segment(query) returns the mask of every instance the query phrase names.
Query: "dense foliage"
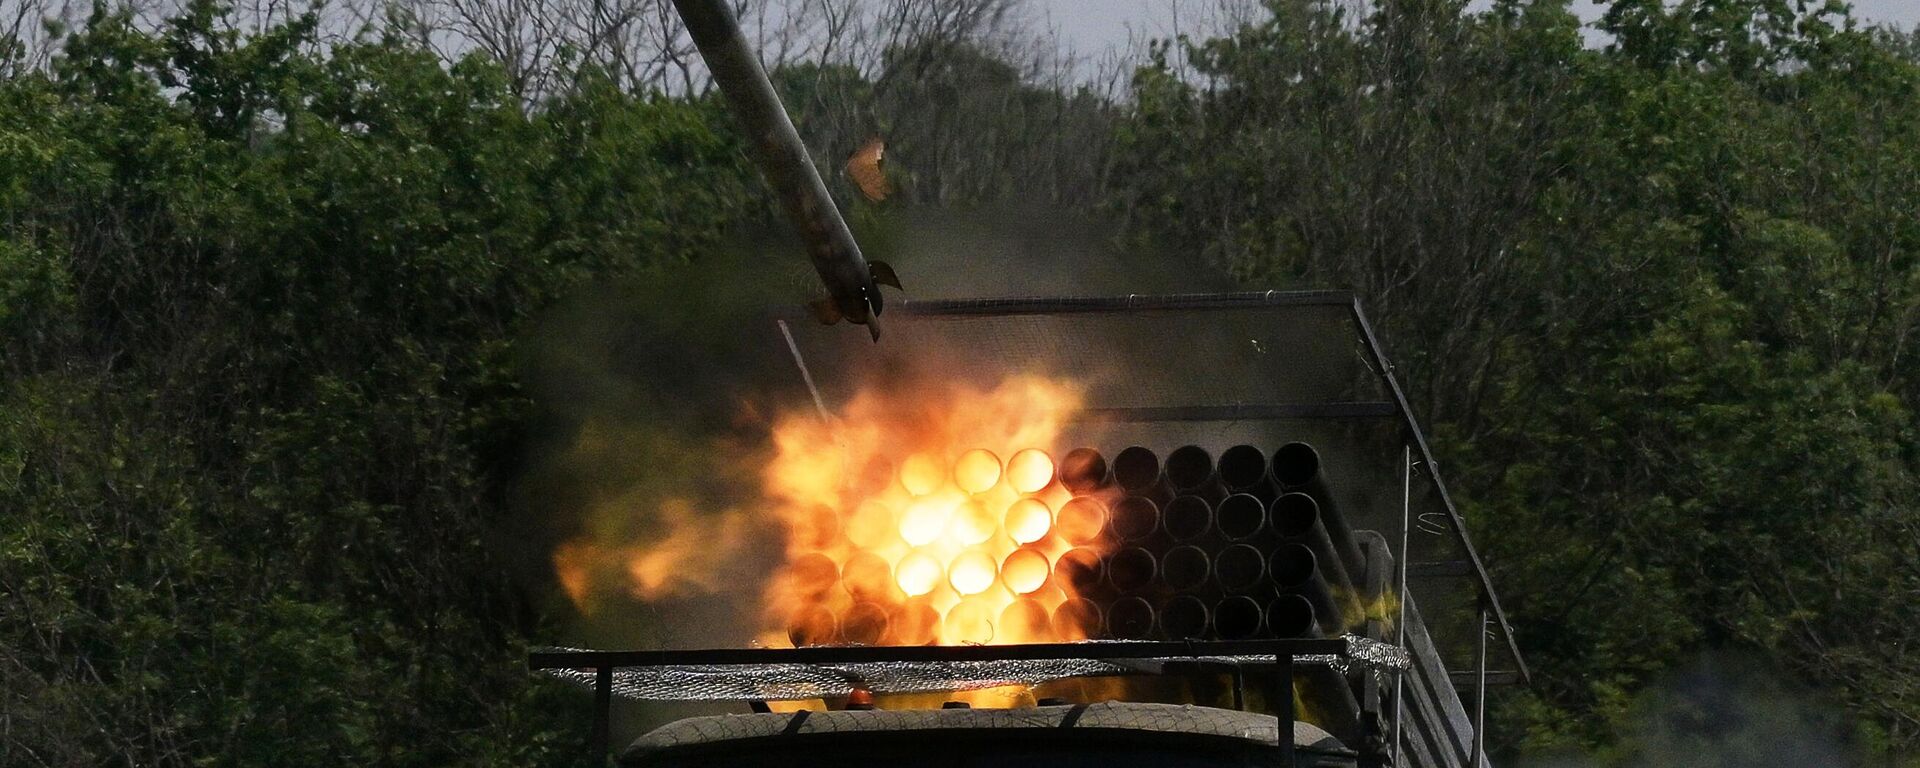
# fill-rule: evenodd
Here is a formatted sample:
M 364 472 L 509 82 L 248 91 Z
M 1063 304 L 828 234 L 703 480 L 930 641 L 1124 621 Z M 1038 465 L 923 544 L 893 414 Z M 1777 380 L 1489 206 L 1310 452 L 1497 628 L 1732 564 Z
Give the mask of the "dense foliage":
M 582 715 L 573 697 L 538 699 L 520 659 L 539 602 L 519 593 L 497 553 L 516 449 L 529 412 L 509 343 L 529 315 L 579 284 L 691 259 L 719 238 L 745 205 L 751 181 L 733 139 L 712 130 L 717 106 L 631 97 L 589 82 L 529 116 L 493 64 L 477 59 L 452 64 L 390 41 L 347 46 L 318 55 L 299 25 L 240 40 L 205 2 L 155 36 L 134 32 L 126 16 L 97 15 L 45 76 L 18 77 L 0 92 L 0 573 L 0 692 L 8 720 L 0 763 L 64 765 L 565 763 L 579 736 L 559 718 Z
M 1920 627 L 1908 602 L 1920 589 L 1915 337 L 1920 331 L 1920 45 L 1892 33 L 1856 29 L 1838 9 L 1784 0 L 1616 0 L 1604 20 L 1605 46 L 1588 44 L 1564 0 L 1502 0 L 1475 14 L 1457 0 L 1386 0 L 1360 18 L 1317 0 L 1268 0 L 1268 17 L 1218 38 L 1160 45 L 1124 104 L 1031 82 L 987 47 L 924 43 L 890 51 L 884 75 L 827 63 L 790 67 L 782 81 L 804 127 L 831 158 L 879 131 L 901 148 L 903 199 L 926 203 L 1045 202 L 1107 212 L 1125 223 L 1126 248 L 1199 247 L 1235 277 L 1267 287 L 1348 285 L 1368 297 L 1428 418 L 1540 681 L 1496 699 L 1503 755 L 1570 749 L 1634 764 L 1698 764 L 1701 733 L 1646 714 L 1687 708 L 1642 693 L 1709 649 L 1761 659 L 1842 700 L 1844 751 L 1892 757 L 1920 742 Z M 555 616 L 554 585 L 509 563 L 534 415 L 523 348 L 534 319 L 583 288 L 706 258 L 769 209 L 716 101 L 630 90 L 581 66 L 532 99 L 504 64 L 478 54 L 448 62 L 399 36 L 319 45 L 311 15 L 244 36 L 221 7 L 200 0 L 156 31 L 106 9 L 62 39 L 60 56 L 0 80 L 0 721 L 0 763 L 38 765 L 574 763 L 580 700 L 531 683 L 519 655 Z
M 1354 285 L 1381 314 L 1425 411 L 1440 423 L 1453 477 L 1541 682 L 1503 702 L 1510 748 L 1586 747 L 1644 727 L 1635 694 L 1704 651 L 1757 654 L 1845 697 L 1849 733 L 1868 748 L 1911 747 L 1920 725 L 1920 629 L 1906 595 L 1920 587 L 1919 439 L 1912 412 L 1920 386 L 1913 345 L 1920 326 L 1920 73 L 1896 36 L 1853 29 L 1835 7 L 1755 0 L 1615 2 L 1601 25 L 1613 41 L 1590 50 L 1564 3 L 1499 2 L 1485 15 L 1462 15 L 1459 2 L 1396 0 L 1356 23 L 1315 2 L 1274 2 L 1275 20 L 1183 51 L 1202 78 L 1175 77 L 1171 64 L 1145 70 L 1120 161 L 1138 167 L 1120 193 L 1143 237 L 1203 245 L 1249 281 Z M 1749 764 L 1750 755 L 1644 755 L 1630 738 L 1616 752 L 1655 764 Z

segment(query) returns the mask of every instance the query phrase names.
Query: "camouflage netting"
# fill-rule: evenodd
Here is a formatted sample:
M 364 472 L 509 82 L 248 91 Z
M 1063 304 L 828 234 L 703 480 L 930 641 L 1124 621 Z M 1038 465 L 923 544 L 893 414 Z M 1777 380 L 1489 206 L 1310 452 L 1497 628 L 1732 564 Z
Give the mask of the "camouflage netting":
M 662 701 L 777 701 L 846 696 L 857 687 L 882 694 L 971 690 L 1008 685 L 1030 685 L 1073 677 L 1133 675 L 1159 663 L 1196 661 L 1247 666 L 1271 664 L 1271 656 L 1193 656 L 1107 661 L 1080 659 L 1028 661 L 1020 660 L 944 662 L 875 662 L 834 664 L 685 665 L 615 669 L 613 676 L 613 694 L 631 699 Z M 1399 647 L 1349 635 L 1346 655 L 1316 655 L 1295 657 L 1296 665 L 1332 666 L 1343 671 L 1354 668 L 1393 673 L 1408 667 L 1407 653 Z M 547 674 L 591 688 L 596 674 L 589 669 L 550 669 Z M 553 651 L 578 651 L 583 649 L 549 648 Z M 1122 641 L 1088 641 L 1102 644 Z

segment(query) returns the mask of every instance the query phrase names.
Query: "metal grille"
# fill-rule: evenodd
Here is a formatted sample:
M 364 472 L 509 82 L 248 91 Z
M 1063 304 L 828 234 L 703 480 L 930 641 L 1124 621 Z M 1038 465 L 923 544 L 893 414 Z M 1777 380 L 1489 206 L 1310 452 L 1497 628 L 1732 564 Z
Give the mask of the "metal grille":
M 1078 659 L 927 662 L 873 662 L 834 664 L 687 665 L 623 668 L 612 671 L 613 693 L 624 698 L 655 701 L 780 701 L 847 696 L 856 688 L 884 694 L 974 690 L 1009 685 L 1032 685 L 1064 678 L 1140 674 L 1156 664 L 1174 662 L 1197 662 L 1250 666 L 1273 663 L 1270 656 L 1188 656 L 1117 662 Z M 1294 657 L 1296 665 L 1331 666 L 1343 671 L 1354 668 L 1393 673 L 1408 668 L 1408 654 L 1400 647 L 1348 635 L 1346 658 L 1334 655 L 1306 655 Z M 595 672 L 581 669 L 548 669 L 545 673 L 591 689 L 594 685 Z M 583 649 L 552 648 L 548 651 L 575 651 Z

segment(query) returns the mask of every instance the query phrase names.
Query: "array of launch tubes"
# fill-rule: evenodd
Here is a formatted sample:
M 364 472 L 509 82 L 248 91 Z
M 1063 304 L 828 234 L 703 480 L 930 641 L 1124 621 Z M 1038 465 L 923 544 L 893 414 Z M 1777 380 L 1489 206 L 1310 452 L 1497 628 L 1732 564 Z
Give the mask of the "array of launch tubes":
M 1063 557 L 1054 572 L 1072 582 L 1080 600 L 1063 604 L 1062 610 L 1095 611 L 1098 617 L 1084 617 L 1093 636 L 1117 639 L 1229 639 L 1335 636 L 1364 620 L 1352 575 L 1365 569 L 1362 551 L 1329 494 L 1316 449 L 1295 441 L 1269 454 L 1251 445 L 1233 446 L 1216 458 L 1200 446 L 1182 446 L 1163 457 L 1139 445 L 1120 452 L 1109 461 L 1093 449 L 1076 449 L 1062 461 L 1062 482 L 1078 495 L 1112 484 L 1122 495 L 1107 513 L 1106 534 L 1115 546 L 1099 559 Z
M 1057 462 L 1057 473 L 1042 481 L 1072 493 L 1037 533 L 1065 538 L 1070 547 L 1050 559 L 1015 551 L 996 569 L 1017 593 L 1044 580 L 1065 589 L 1068 599 L 1023 620 L 1051 626 L 1053 636 L 1133 640 L 1185 640 L 1328 637 L 1350 632 L 1365 622 L 1360 586 L 1367 570 L 1362 547 L 1334 502 L 1315 447 L 1296 441 L 1270 451 L 1239 444 L 1216 455 L 1191 444 L 1164 454 L 1136 445 L 1109 456 L 1090 448 L 1073 449 Z M 844 642 L 924 642 L 876 627 L 868 638 L 853 629 L 863 623 L 884 626 L 889 621 L 878 614 L 868 623 L 841 616 L 833 640 Z M 801 645 L 826 641 L 821 632 L 796 624 L 793 640 Z M 1007 610 L 1037 609 L 1029 600 Z M 954 584 L 959 587 L 964 577 L 953 569 Z M 895 571 L 906 586 L 908 573 Z

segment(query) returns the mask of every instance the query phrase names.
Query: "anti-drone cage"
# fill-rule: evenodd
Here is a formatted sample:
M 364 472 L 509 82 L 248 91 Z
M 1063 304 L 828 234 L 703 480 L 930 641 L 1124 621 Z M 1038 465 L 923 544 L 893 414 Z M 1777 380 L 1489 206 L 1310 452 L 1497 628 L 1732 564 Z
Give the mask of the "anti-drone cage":
M 1387 744 L 1399 765 L 1476 766 L 1485 764 L 1482 722 L 1487 684 L 1527 681 L 1528 673 L 1485 569 L 1440 475 L 1427 438 L 1371 324 L 1354 295 L 1339 291 L 1267 292 L 1151 296 L 994 298 L 899 302 L 886 313 L 887 340 L 875 346 L 861 334 L 780 319 L 775 330 L 821 413 L 831 413 L 865 382 L 902 366 L 938 365 L 946 375 L 984 385 L 1016 373 L 1068 374 L 1086 384 L 1086 406 L 1054 454 L 1083 445 L 1101 449 L 1110 461 L 1126 445 L 1200 446 L 1218 456 L 1233 445 L 1277 446 L 1300 440 L 1315 445 L 1338 481 L 1322 501 L 1337 504 L 1353 529 L 1373 532 L 1395 572 L 1384 576 L 1397 599 L 1386 640 L 1409 651 L 1410 665 L 1378 697 L 1393 704 L 1384 717 Z M 1265 639 L 1240 641 L 1091 643 L 940 647 L 832 647 L 675 652 L 552 652 L 533 656 L 538 668 L 591 670 L 597 693 L 596 754 L 605 754 L 606 714 L 615 686 L 614 668 L 722 664 L 728 669 L 795 663 L 1022 661 L 1261 656 L 1290 671 L 1296 655 L 1339 655 L 1341 640 Z M 1508 660 L 1504 669 L 1488 669 L 1489 637 Z M 1455 690 L 1456 682 L 1472 683 L 1471 711 Z

